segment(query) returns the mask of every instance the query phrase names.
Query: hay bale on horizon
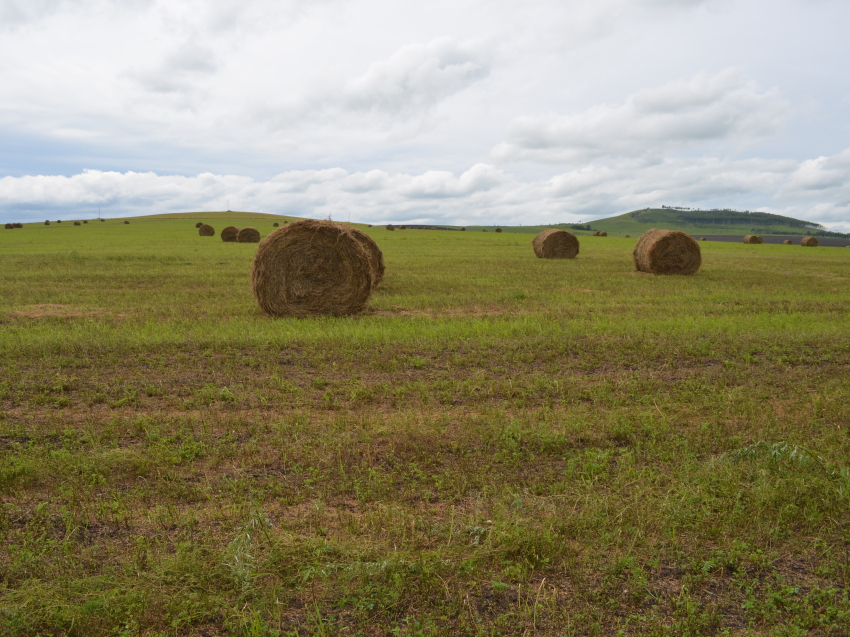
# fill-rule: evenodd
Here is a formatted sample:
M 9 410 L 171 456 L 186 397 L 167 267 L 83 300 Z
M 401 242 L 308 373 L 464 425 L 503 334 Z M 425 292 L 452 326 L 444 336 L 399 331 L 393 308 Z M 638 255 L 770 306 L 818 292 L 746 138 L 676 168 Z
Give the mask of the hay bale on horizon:
M 17 222 L 11 224 L 13 228 L 17 228 L 20 229 L 24 228 L 23 223 Z
M 819 243 L 817 238 L 809 236 L 810 237 L 804 237 L 801 241 L 801 246 L 808 247 L 818 247 Z
M 130 223 L 130 221 L 129 220 L 125 220 L 123 223 L 126 225 L 129 225 Z
M 82 224 L 78 221 L 74 221 L 73 225 L 75 226 L 79 226 Z
M 792 245 L 792 241 L 788 239 L 787 239 L 783 241 L 783 245 Z
M 101 218 L 100 220 L 101 222 L 105 222 L 105 219 Z
M 369 229 L 370 228 L 374 226 L 372 224 L 368 224 Z
M 461 227 L 460 230 L 461 231 L 466 231 L 466 228 L 465 227 Z
M 349 229 L 354 237 L 358 240 L 367 252 L 369 259 L 369 264 L 372 269 L 373 275 L 373 290 L 380 283 L 383 278 L 385 271 L 385 265 L 382 253 L 377 244 L 370 236 L 358 229 L 352 227 Z
M 636 270 L 653 274 L 677 274 L 688 275 L 696 273 L 701 265 L 701 253 L 699 245 L 691 236 L 683 232 L 658 229 L 652 229 L 642 234 L 632 252 Z
M 202 224 L 198 231 L 199 236 L 215 236 L 215 231 L 213 227 L 207 224 Z
M 757 235 L 746 235 L 743 239 L 743 244 L 750 244 L 754 245 L 759 244 L 763 244 L 763 238 Z
M 88 224 L 88 221 L 87 220 L 83 220 L 83 224 Z
M 242 243 L 258 243 L 262 237 L 259 232 L 256 228 L 250 227 L 246 227 L 238 231 L 237 238 L 237 242 Z
M 44 222 L 44 226 L 45 225 L 49 226 L 51 221 L 47 220 Z
M 5 223 L 4 228 L 7 229 L 14 229 L 15 226 L 11 223 Z
M 495 230 L 495 232 L 500 233 L 502 233 L 502 229 L 499 227 L 498 226 Z
M 386 227 L 386 230 L 390 231 L 394 231 L 395 229 L 395 228 L 392 224 L 388 224 Z
M 351 228 L 331 221 L 305 219 L 290 224 L 272 233 L 260 243 L 253 261 L 251 282 L 254 295 L 261 309 L 269 315 L 303 317 L 322 315 L 342 316 L 357 313 L 363 309 L 375 285 L 375 273 L 369 249 Z
M 576 257 L 579 252 L 579 242 L 576 236 L 561 229 L 552 228 L 543 231 L 534 237 L 532 245 L 535 254 L 538 258 L 557 259 L 572 259 Z
M 237 238 L 239 233 L 239 229 L 234 226 L 228 226 L 222 230 L 220 234 L 222 241 L 227 242 L 237 242 Z
M 605 231 L 599 231 L 598 235 L 596 236 L 607 237 L 608 235 L 609 234 Z
M 201 228 L 204 224 L 204 222 L 200 221 L 199 221 L 195 224 L 195 228 L 197 229 Z
M 59 221 L 58 219 L 56 223 L 61 223 L 62 222 L 61 219 Z

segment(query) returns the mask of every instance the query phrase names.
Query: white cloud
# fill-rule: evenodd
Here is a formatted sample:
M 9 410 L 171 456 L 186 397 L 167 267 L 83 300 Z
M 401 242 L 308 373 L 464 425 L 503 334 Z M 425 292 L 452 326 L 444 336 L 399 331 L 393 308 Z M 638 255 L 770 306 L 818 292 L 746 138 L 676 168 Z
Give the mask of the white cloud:
M 509 128 L 507 141 L 501 143 L 492 150 L 493 157 L 501 161 L 524 160 L 548 162 L 586 162 L 605 157 L 633 157 L 657 155 L 665 151 L 688 148 L 712 141 L 738 140 L 766 134 L 776 129 L 788 109 L 775 90 L 761 91 L 754 83 L 745 81 L 738 69 L 728 69 L 714 75 L 699 73 L 690 79 L 671 82 L 660 87 L 642 90 L 628 97 L 623 104 L 616 106 L 598 105 L 579 113 L 521 117 L 516 119 Z

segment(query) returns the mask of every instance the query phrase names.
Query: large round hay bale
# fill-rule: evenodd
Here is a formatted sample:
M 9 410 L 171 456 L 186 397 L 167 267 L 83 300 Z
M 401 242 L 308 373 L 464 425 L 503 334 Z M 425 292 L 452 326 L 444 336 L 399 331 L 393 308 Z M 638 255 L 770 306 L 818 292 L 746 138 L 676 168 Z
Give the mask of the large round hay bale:
M 383 278 L 385 270 L 385 265 L 382 252 L 375 241 L 367 234 L 355 228 L 349 228 L 352 234 L 361 244 L 365 249 L 369 258 L 369 265 L 372 269 L 373 277 L 373 288 L 377 286 Z
M 262 237 L 259 232 L 256 228 L 250 227 L 240 229 L 237 235 L 237 242 L 242 243 L 258 243 Z
M 352 228 L 334 222 L 304 219 L 290 224 L 272 233 L 261 242 L 254 258 L 252 270 L 252 290 L 261 309 L 269 314 L 277 316 L 349 315 L 363 309 L 375 285 L 373 263 L 368 249 Z
M 392 224 L 388 224 L 386 227 L 386 230 L 390 231 L 394 231 L 395 229 L 395 228 Z
M 228 226 L 222 230 L 220 234 L 222 241 L 227 242 L 237 242 L 238 235 L 240 230 L 234 226 Z
M 743 239 L 743 244 L 762 244 L 763 240 L 761 236 L 755 235 L 746 235 Z
M 688 275 L 696 273 L 701 265 L 701 253 L 699 245 L 691 236 L 683 232 L 658 229 L 651 229 L 643 234 L 639 239 L 634 249 L 633 256 L 636 270 L 653 274 L 679 274 Z
M 195 224 L 195 228 L 197 229 L 201 228 L 204 224 L 204 222 L 200 221 L 199 221 Z
M 598 235 L 596 236 L 607 237 L 608 235 L 609 234 L 605 231 L 599 231 Z
M 495 230 L 496 233 L 502 233 L 502 229 L 498 227 Z
M 78 221 L 74 221 L 73 225 L 76 226 L 81 226 L 81 223 Z
M 817 238 L 809 236 L 810 237 L 804 237 L 801 241 L 801 246 L 808 247 L 818 247 L 819 243 Z
M 532 240 L 532 246 L 535 254 L 538 258 L 559 259 L 571 259 L 576 257 L 579 252 L 579 242 L 576 236 L 563 230 L 553 228 L 542 231 Z
M 787 239 L 783 241 L 783 245 L 792 245 L 792 241 L 789 239 Z
M 199 236 L 214 236 L 215 232 L 214 228 L 210 225 L 206 224 L 202 224 L 202 226 L 198 230 Z
M 5 229 L 13 229 L 16 227 L 11 223 L 6 223 L 4 226 Z

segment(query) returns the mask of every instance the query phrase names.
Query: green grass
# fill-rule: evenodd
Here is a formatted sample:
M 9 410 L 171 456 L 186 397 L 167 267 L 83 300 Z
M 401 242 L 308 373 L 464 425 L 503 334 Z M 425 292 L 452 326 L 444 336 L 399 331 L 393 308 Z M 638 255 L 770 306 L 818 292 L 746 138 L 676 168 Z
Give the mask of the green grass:
M 198 213 L 161 219 L 32 225 L 0 237 L 0 440 L 0 635 L 842 635 L 850 630 L 850 461 L 850 250 L 703 243 L 703 269 L 694 277 L 655 277 L 632 272 L 630 239 L 584 237 L 576 261 L 534 259 L 528 234 L 370 230 L 387 258 L 387 276 L 360 317 L 309 320 L 271 319 L 259 313 L 248 286 L 253 246 L 196 236 L 195 220 L 271 230 L 272 217 Z

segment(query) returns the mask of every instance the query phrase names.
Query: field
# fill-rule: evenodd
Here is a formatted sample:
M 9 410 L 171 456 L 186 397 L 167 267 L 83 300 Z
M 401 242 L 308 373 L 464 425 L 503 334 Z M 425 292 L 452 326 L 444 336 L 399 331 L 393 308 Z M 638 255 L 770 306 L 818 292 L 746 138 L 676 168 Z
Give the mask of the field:
M 583 237 L 577 260 L 536 260 L 527 234 L 369 229 L 387 259 L 387 275 L 363 315 L 347 318 L 271 319 L 260 314 L 248 287 L 254 245 L 198 237 L 191 216 L 38 226 L 0 233 L 0 635 L 154 636 L 461 635 L 821 635 L 848 635 L 850 616 L 850 249 L 703 242 L 703 269 L 694 277 L 656 277 L 632 272 L 632 239 Z M 234 213 L 210 219 L 217 232 L 230 223 L 270 233 L 272 217 L 243 218 Z

